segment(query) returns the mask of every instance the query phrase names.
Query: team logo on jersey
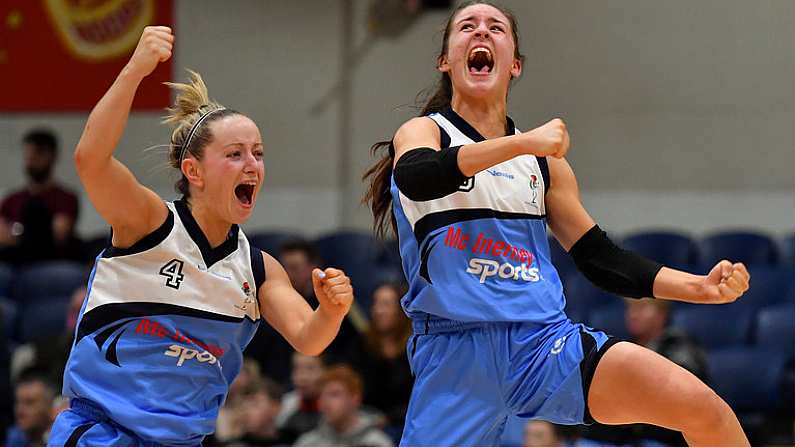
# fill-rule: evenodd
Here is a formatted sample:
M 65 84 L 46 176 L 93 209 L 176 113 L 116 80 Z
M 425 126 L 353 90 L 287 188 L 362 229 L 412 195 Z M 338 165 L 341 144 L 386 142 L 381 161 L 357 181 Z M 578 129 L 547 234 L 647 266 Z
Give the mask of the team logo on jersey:
M 211 353 L 207 351 L 200 351 L 172 343 L 164 353 L 164 355 L 178 358 L 177 359 L 177 366 L 182 367 L 185 361 L 194 360 L 200 363 L 206 363 L 212 365 L 217 363 L 217 358 Z
M 512 173 L 502 172 L 495 169 L 488 169 L 487 172 L 493 176 L 496 177 L 502 177 L 506 178 L 512 181 L 515 177 Z
M 244 281 L 241 287 L 241 289 L 244 293 L 246 297 L 244 300 L 242 305 L 235 304 L 234 307 L 245 312 L 248 308 L 248 305 L 255 302 L 252 290 L 247 281 Z
M 472 190 L 474 188 L 475 178 L 474 176 L 468 178 L 458 187 L 458 191 L 464 192 L 468 192 Z
M 538 197 L 538 192 L 539 184 L 538 177 L 534 174 L 530 174 L 530 180 L 529 184 L 531 191 L 532 198 L 530 202 L 524 202 L 530 205 L 539 210 Z
M 563 337 L 556 339 L 550 351 L 551 354 L 556 355 L 562 352 L 563 348 L 564 348 L 567 337 L 568 336 L 563 336 Z
M 492 277 L 498 277 L 504 279 L 510 279 L 516 281 L 537 282 L 542 279 L 538 268 L 529 266 L 525 264 L 515 265 L 506 262 L 501 264 L 497 261 L 479 258 L 471 258 L 466 272 L 479 277 L 479 282 L 482 284 Z
M 538 178 L 536 175 L 532 174 L 530 176 L 530 181 L 529 185 L 532 190 L 537 190 L 539 185 Z

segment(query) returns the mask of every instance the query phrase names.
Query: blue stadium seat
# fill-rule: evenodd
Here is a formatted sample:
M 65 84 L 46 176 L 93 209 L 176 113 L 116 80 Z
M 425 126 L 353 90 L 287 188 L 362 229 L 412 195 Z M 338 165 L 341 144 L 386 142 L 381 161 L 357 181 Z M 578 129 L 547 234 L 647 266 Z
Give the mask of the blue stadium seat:
M 779 260 L 777 247 L 772 238 L 764 234 L 738 231 L 717 233 L 702 239 L 700 243 L 701 259 L 701 265 L 705 268 L 709 268 L 722 259 L 727 259 L 733 262 L 742 262 L 748 267 L 764 267 L 775 266 Z
M 750 348 L 730 348 L 708 352 L 708 359 L 710 383 L 713 388 L 736 412 L 765 412 L 774 409 L 779 402 L 780 388 L 786 361 L 785 354 L 773 351 Z
M 2 328 L 5 333 L 5 337 L 12 338 L 18 312 L 16 303 L 6 298 L 0 297 L 0 316 L 2 323 Z
M 583 276 L 579 274 L 573 274 L 567 281 L 565 285 L 566 306 L 565 310 L 568 317 L 575 322 L 583 322 L 590 321 L 590 317 L 591 313 L 598 309 L 605 307 L 618 307 L 623 309 L 624 304 L 622 299 L 614 295 L 600 289 L 593 285 Z
M 19 272 L 13 286 L 12 299 L 23 304 L 32 301 L 44 301 L 57 297 L 70 296 L 75 289 L 87 283 L 88 277 L 88 271 L 82 264 L 66 261 L 52 261 L 35 264 L 22 268 Z
M 773 350 L 783 352 L 791 358 L 795 358 L 795 303 L 787 303 L 766 307 L 760 310 L 757 316 L 757 321 L 755 335 L 755 341 L 757 346 L 761 349 Z
M 795 234 L 791 234 L 783 239 L 781 244 L 782 250 L 782 262 L 786 264 L 791 266 L 795 266 Z
M 279 256 L 279 250 L 282 244 L 291 239 L 301 239 L 301 235 L 297 233 L 286 231 L 268 231 L 266 232 L 257 232 L 247 236 L 251 244 L 256 247 L 272 256 L 277 257 Z
M 399 244 L 398 239 L 389 239 L 383 242 L 382 249 L 379 255 L 379 264 L 383 266 L 387 266 L 395 269 L 402 270 L 402 263 L 400 255 Z
M 51 339 L 60 335 L 66 332 L 66 316 L 68 312 L 70 296 L 62 296 L 60 297 L 52 297 L 46 302 L 31 302 L 21 306 L 17 316 L 16 331 L 16 338 L 18 342 L 24 343 L 41 339 Z
M 608 334 L 623 339 L 628 339 L 629 335 L 625 321 L 625 306 L 605 306 L 591 312 L 589 322 L 591 327 L 603 331 Z
M 783 266 L 776 268 L 753 268 L 749 269 L 751 277 L 749 289 L 735 304 L 739 306 L 757 310 L 763 307 L 787 301 L 791 290 L 793 290 L 793 278 L 795 278 L 795 266 Z
M 13 280 L 13 267 L 4 263 L 0 263 L 0 298 L 5 297 L 10 297 L 11 292 L 11 288 Z
M 367 264 L 374 265 L 377 261 L 383 246 L 377 242 L 373 236 L 368 232 L 350 231 L 341 231 L 317 238 L 314 242 L 323 261 L 329 266 L 339 267 L 344 269 L 348 266 L 358 264 Z
M 402 271 L 390 267 L 378 266 L 366 266 L 361 269 L 354 269 L 346 270 L 346 274 L 351 278 L 351 283 L 354 289 L 355 299 L 359 307 L 369 315 L 371 304 L 372 306 L 372 294 L 378 286 L 386 282 L 395 283 L 405 283 Z
M 698 260 L 698 248 L 694 241 L 687 235 L 680 233 L 668 231 L 651 231 L 647 232 L 637 233 L 624 238 L 621 244 L 622 248 L 629 250 L 669 266 L 680 268 L 685 268 Z
M 690 306 L 682 305 L 672 309 L 671 324 L 684 331 L 703 347 L 709 349 L 728 347 L 748 344 L 754 313 L 748 309 L 734 304 L 726 304 L 722 305 L 694 305 Z

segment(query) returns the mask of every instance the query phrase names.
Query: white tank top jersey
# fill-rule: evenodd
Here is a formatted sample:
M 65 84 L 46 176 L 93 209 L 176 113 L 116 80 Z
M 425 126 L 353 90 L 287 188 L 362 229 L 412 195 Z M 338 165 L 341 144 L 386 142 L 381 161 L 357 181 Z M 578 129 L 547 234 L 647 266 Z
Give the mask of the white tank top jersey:
M 108 417 L 145 439 L 173 445 L 197 445 L 205 435 L 213 432 L 218 411 L 225 399 L 229 386 L 241 368 L 243 350 L 255 333 L 261 317 L 256 292 L 265 280 L 262 252 L 252 246 L 237 225 L 232 226 L 227 241 L 212 249 L 184 200 L 167 204 L 168 216 L 163 225 L 128 249 L 108 247 L 98 256 L 89 281 L 87 296 L 80 313 L 73 347 L 66 368 L 63 391 L 69 398 L 87 399 L 104 411 Z
M 549 171 L 546 158 L 524 155 L 498 164 L 469 178 L 454 192 L 445 196 L 425 201 L 414 201 L 405 196 L 392 179 L 393 210 L 397 221 L 400 250 L 404 271 L 411 287 L 402 300 L 403 307 L 412 319 L 436 318 L 467 322 L 490 321 L 526 321 L 540 323 L 553 323 L 564 319 L 565 300 L 559 276 L 551 261 L 546 229 L 545 195 L 549 184 Z M 439 126 L 442 148 L 476 143 L 486 139 L 451 108 L 427 116 Z M 507 117 L 507 135 L 518 133 L 511 119 Z

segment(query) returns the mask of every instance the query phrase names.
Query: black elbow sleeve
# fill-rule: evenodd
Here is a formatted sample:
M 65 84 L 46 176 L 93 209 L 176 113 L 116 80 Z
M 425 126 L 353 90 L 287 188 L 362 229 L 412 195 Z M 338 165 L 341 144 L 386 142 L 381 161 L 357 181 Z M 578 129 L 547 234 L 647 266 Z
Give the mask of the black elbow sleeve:
M 401 156 L 394 168 L 394 179 L 399 190 L 408 198 L 415 201 L 425 201 L 440 198 L 455 192 L 467 179 L 461 171 L 458 165 L 457 157 L 460 146 L 436 150 L 429 148 L 412 149 Z
M 598 226 L 592 228 L 576 242 L 569 252 L 578 268 L 588 280 L 597 286 L 609 292 L 625 297 L 636 298 L 653 297 L 653 285 L 657 274 L 663 265 L 616 246 Z

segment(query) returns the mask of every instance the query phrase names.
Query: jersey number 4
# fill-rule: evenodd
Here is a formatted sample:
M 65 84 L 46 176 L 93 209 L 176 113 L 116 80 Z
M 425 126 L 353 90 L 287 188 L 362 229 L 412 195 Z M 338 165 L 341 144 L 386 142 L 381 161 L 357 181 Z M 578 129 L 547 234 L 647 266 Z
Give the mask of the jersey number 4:
M 184 275 L 182 272 L 184 263 L 180 260 L 174 259 L 167 263 L 160 269 L 159 273 L 167 278 L 165 284 L 167 286 L 177 290 L 184 279 Z

